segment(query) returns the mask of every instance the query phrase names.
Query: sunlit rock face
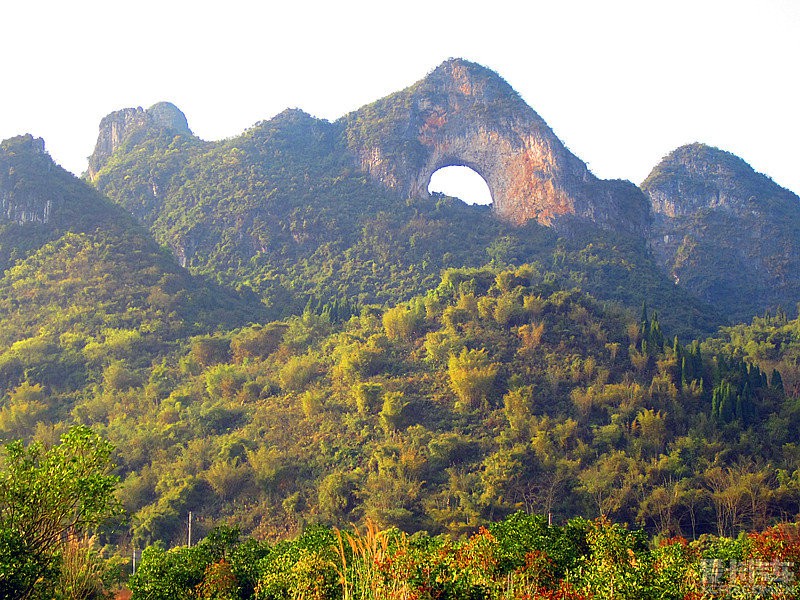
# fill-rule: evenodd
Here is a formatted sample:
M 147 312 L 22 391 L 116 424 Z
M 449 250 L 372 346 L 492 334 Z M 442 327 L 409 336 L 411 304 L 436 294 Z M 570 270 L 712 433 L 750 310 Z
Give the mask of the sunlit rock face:
M 363 169 L 382 184 L 407 196 L 416 197 L 427 195 L 431 174 L 446 166 L 467 166 L 485 178 L 492 194 L 494 211 L 498 217 L 517 225 L 533 219 L 545 225 L 563 228 L 576 221 L 587 221 L 606 229 L 642 234 L 648 223 L 648 208 L 644 195 L 630 182 L 600 180 L 590 173 L 586 165 L 568 150 L 539 115 L 497 74 L 479 65 L 458 58 L 444 63 L 415 85 L 360 109 L 343 118 L 348 146 L 356 153 Z
M 90 178 L 94 180 L 100 169 L 104 166 L 115 150 L 138 133 L 143 135 L 151 127 L 161 128 L 182 134 L 191 135 L 187 120 L 183 112 L 174 105 L 168 102 L 161 102 L 147 109 L 139 108 L 126 108 L 112 113 L 103 118 L 100 124 L 98 137 L 93 154 L 89 159 L 88 172 Z

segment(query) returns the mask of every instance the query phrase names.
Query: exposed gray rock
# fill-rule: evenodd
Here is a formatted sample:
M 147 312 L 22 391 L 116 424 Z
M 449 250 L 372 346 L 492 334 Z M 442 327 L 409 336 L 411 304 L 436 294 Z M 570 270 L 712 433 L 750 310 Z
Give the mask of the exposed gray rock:
M 642 188 L 650 198 L 654 217 L 650 237 L 650 245 L 658 262 L 672 277 L 674 281 L 707 301 L 723 307 L 735 318 L 746 318 L 765 309 L 781 306 L 792 310 L 800 295 L 800 198 L 752 169 L 744 160 L 730 153 L 701 144 L 691 144 L 677 149 L 664 158 L 643 183 Z
M 152 127 L 169 130 L 177 134 L 192 135 L 185 115 L 174 105 L 168 102 L 160 102 L 145 110 L 141 107 L 135 108 L 127 108 L 111 113 L 102 119 L 99 128 L 99 134 L 94 151 L 89 159 L 88 172 L 90 179 L 94 180 L 97 174 L 116 150 L 127 140 L 137 133 L 143 132 Z
M 34 186 L 24 185 L 19 185 L 17 173 L 13 160 L 9 160 L 16 153 L 39 155 L 46 155 L 44 139 L 34 137 L 28 134 L 4 141 L 2 151 L 0 151 L 0 222 L 8 222 L 17 224 L 34 223 L 44 224 L 50 221 L 53 211 L 54 204 L 58 204 L 62 199 L 46 193 Z M 46 165 L 53 166 L 48 157 Z

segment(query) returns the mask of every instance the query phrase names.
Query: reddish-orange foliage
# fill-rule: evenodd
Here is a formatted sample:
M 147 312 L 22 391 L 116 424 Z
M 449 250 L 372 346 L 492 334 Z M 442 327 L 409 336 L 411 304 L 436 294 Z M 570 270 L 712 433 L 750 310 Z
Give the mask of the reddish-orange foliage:
M 568 583 L 562 582 L 558 588 L 553 590 L 545 589 L 538 590 L 531 598 L 547 600 L 590 600 L 592 597 L 576 590 Z
M 674 544 L 678 544 L 684 547 L 688 547 L 688 540 L 682 536 L 673 536 L 675 537 L 661 539 L 659 543 L 659 547 L 670 546 Z
M 203 582 L 197 586 L 197 594 L 199 598 L 210 598 L 223 597 L 230 594 L 237 587 L 237 579 L 233 572 L 230 564 L 224 558 L 219 561 L 208 565 L 205 570 Z
M 796 523 L 785 523 L 774 526 L 759 533 L 750 533 L 748 537 L 751 543 L 751 552 L 754 558 L 771 561 L 775 560 L 795 563 L 795 574 L 800 566 L 800 526 Z
M 525 557 L 526 564 L 515 571 L 518 576 L 523 576 L 528 583 L 537 588 L 548 589 L 552 589 L 556 587 L 555 564 L 546 553 L 542 551 L 535 550 L 527 553 Z
M 456 564 L 463 569 L 472 568 L 487 574 L 493 573 L 496 568 L 498 561 L 496 554 L 497 541 L 493 535 L 484 527 L 480 527 L 478 533 L 469 538 L 468 542 L 459 548 L 456 553 Z

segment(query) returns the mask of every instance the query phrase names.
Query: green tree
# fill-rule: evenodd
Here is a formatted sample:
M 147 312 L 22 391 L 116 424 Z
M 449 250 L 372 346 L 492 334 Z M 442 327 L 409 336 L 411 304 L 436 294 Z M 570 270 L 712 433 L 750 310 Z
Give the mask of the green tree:
M 13 439 L 26 437 L 34 428 L 36 423 L 44 419 L 48 410 L 46 395 L 43 388 L 40 384 L 31 385 L 26 381 L 9 393 L 9 398 L 5 406 L 0 410 L 0 432 Z
M 384 400 L 383 407 L 379 415 L 380 421 L 386 431 L 393 431 L 402 427 L 403 419 L 403 411 L 408 404 L 403 393 L 398 391 L 388 392 L 384 395 Z
M 355 385 L 352 390 L 352 394 L 354 398 L 358 412 L 362 416 L 371 414 L 377 406 L 383 392 L 383 385 L 371 382 L 363 382 Z
M 777 369 L 773 369 L 772 375 L 770 379 L 770 387 L 780 392 L 780 393 L 784 393 L 784 387 L 783 380 L 781 374 Z
M 424 324 L 425 314 L 425 308 L 423 302 L 415 302 L 408 305 L 400 305 L 387 310 L 383 316 L 383 323 L 386 334 L 389 339 L 397 341 L 410 341 L 416 335 L 420 334 Z
M 631 531 L 625 527 L 602 518 L 593 522 L 587 533 L 586 539 L 589 549 L 578 572 L 578 580 L 595 599 L 620 600 L 624 599 L 639 600 L 650 597 L 649 591 L 652 574 L 652 560 L 646 549 L 646 537 L 641 530 Z
M 271 323 L 264 326 L 255 325 L 243 330 L 232 338 L 230 345 L 232 356 L 235 362 L 241 363 L 251 359 L 265 359 L 278 348 L 288 327 L 285 323 Z
M 113 446 L 85 426 L 76 426 L 63 436 L 60 444 L 48 449 L 37 442 L 25 447 L 20 440 L 5 445 L 0 482 L 0 597 L 7 598 L 47 597 L 48 588 L 58 575 L 60 555 L 65 539 L 84 533 L 118 513 L 119 505 L 113 493 L 119 479 L 111 473 L 114 466 L 111 461 Z

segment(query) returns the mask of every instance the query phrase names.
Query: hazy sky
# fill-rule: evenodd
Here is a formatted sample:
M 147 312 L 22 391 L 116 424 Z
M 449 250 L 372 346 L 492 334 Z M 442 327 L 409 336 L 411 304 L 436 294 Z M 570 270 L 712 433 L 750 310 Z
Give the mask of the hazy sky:
M 100 119 L 113 110 L 171 100 L 184 111 L 195 134 L 208 140 L 230 137 L 288 107 L 298 107 L 318 117 L 333 120 L 362 105 L 415 82 L 448 57 L 463 57 L 491 67 L 507 80 L 597 176 L 641 181 L 664 155 L 681 144 L 700 141 L 734 152 L 782 185 L 800 193 L 800 1 L 791 0 L 554 1 L 377 1 L 217 2 L 83 0 L 63 1 L 22 0 L 4 3 L 0 29 L 3 52 L 0 91 L 0 139 L 28 132 L 44 138 L 49 152 L 59 164 L 79 174 L 95 144 Z

